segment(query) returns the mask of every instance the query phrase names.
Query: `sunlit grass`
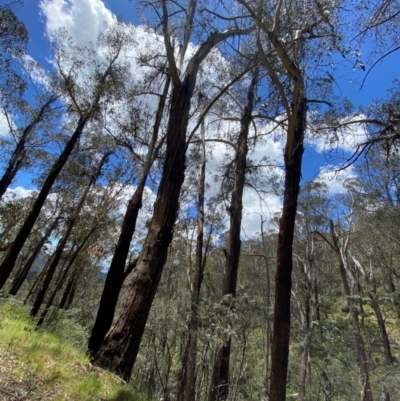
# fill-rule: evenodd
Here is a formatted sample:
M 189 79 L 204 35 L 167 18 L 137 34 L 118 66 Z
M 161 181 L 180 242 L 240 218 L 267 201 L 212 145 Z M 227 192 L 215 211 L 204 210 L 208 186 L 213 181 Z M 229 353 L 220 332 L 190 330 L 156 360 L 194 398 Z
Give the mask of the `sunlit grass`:
M 126 385 L 117 377 L 91 365 L 85 355 L 68 342 L 62 341 L 55 335 L 46 332 L 42 330 L 36 331 L 34 323 L 25 307 L 15 300 L 0 302 L 0 400 L 2 394 L 21 398 L 25 400 L 42 399 L 51 400 L 102 401 L 147 401 L 146 397 L 135 392 L 131 387 Z

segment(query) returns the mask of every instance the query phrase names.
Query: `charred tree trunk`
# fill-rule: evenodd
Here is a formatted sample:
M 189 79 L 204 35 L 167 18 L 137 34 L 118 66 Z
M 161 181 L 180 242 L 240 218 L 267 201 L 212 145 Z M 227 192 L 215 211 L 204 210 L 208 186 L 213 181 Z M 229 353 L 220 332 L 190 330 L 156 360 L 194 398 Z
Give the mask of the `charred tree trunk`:
M 122 306 L 122 312 L 108 333 L 98 351 L 94 356 L 95 363 L 106 368 L 112 368 L 126 380 L 129 380 L 132 368 L 135 361 L 144 329 L 167 256 L 168 247 L 172 239 L 172 231 L 177 214 L 180 191 L 184 178 L 186 143 L 186 129 L 191 97 L 185 82 L 180 89 L 174 88 L 168 132 L 166 157 L 161 181 L 154 209 L 154 213 L 146 239 L 135 270 L 128 289 L 128 294 Z
M 26 278 L 34 262 L 40 251 L 52 232 L 58 224 L 59 218 L 56 218 L 53 223 L 49 227 L 40 241 L 33 251 L 31 255 L 17 276 L 14 280 L 13 284 L 8 294 L 15 296 L 19 290 Z
M 125 277 L 124 270 L 129 251 L 131 241 L 135 230 L 138 213 L 142 206 L 142 201 L 143 193 L 154 155 L 154 151 L 158 136 L 170 84 L 170 77 L 168 76 L 166 80 L 163 93 L 161 96 L 153 129 L 153 133 L 142 172 L 140 181 L 131 200 L 129 201 L 122 225 L 120 236 L 107 275 L 98 310 L 96 319 L 88 345 L 88 353 L 93 357 L 97 352 L 103 341 L 106 334 L 111 326 L 119 296 Z
M 245 183 L 246 161 L 248 150 L 248 137 L 249 129 L 252 119 L 252 115 L 254 100 L 254 96 L 258 79 L 258 67 L 253 73 L 252 80 L 247 93 L 247 100 L 241 120 L 241 127 L 236 149 L 235 162 L 235 180 L 231 198 L 230 215 L 230 227 L 227 248 L 225 274 L 222 295 L 224 297 L 235 297 L 241 246 L 240 234 L 241 230 L 243 199 L 243 192 Z M 227 400 L 229 389 L 229 371 L 231 338 L 225 337 L 220 339 L 216 352 L 210 390 L 209 401 L 222 400 Z M 232 302 L 228 301 L 225 306 L 228 308 L 232 308 Z
M 150 310 L 167 256 L 169 245 L 172 239 L 172 232 L 178 211 L 181 188 L 184 178 L 186 151 L 186 135 L 192 96 L 195 88 L 197 74 L 201 63 L 213 48 L 217 44 L 234 34 L 247 33 L 247 30 L 235 29 L 213 35 L 204 43 L 198 49 L 188 64 L 185 77 L 182 82 L 179 76 L 171 44 L 167 23 L 167 10 L 164 2 L 164 32 L 165 42 L 173 86 L 173 90 L 167 132 L 167 147 L 163 171 L 150 227 L 130 283 L 127 296 L 123 303 L 121 313 L 106 336 L 94 359 L 95 363 L 101 366 L 113 369 L 126 380 L 129 380 Z
M 100 174 L 102 166 L 103 166 L 109 155 L 109 154 L 104 155 L 99 164 L 95 172 L 92 176 L 84 191 L 78 204 L 75 209 L 73 216 L 69 220 L 66 229 L 61 239 L 58 244 L 49 267 L 47 271 L 41 287 L 34 302 L 31 312 L 31 316 L 36 316 L 40 308 L 60 260 L 66 244 L 69 238 L 76 221 L 85 202 L 90 189 Z
M 300 181 L 303 149 L 303 141 L 306 124 L 306 102 L 300 93 L 290 117 L 284 157 L 285 171 L 285 183 L 283 205 L 279 226 L 277 265 L 275 281 L 275 298 L 271 360 L 270 401 L 284 401 L 286 396 L 286 384 L 288 364 L 290 332 L 290 308 L 292 281 L 291 277 L 293 264 L 292 257 L 293 240 Z
M 32 131 L 38 123 L 42 120 L 45 113 L 48 109 L 51 104 L 56 100 L 56 97 L 53 97 L 46 102 L 39 110 L 39 111 L 33 120 L 24 130 L 8 163 L 7 168 L 3 176 L 0 181 L 0 200 L 4 194 L 9 186 L 12 182 L 20 168 L 22 167 L 25 161 L 26 157 L 25 146 L 28 139 Z
M 60 302 L 59 307 L 60 309 L 64 309 L 65 310 L 69 309 L 72 303 L 72 301 L 74 297 L 77 285 L 77 281 L 78 279 L 77 275 L 74 275 L 74 276 L 70 278 L 67 284 Z

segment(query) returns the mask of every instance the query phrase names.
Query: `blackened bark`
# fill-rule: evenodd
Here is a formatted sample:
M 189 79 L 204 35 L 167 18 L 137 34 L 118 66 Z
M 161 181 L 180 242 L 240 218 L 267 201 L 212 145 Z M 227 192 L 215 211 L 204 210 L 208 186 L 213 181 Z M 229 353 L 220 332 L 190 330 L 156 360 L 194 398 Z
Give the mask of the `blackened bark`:
M 59 307 L 61 309 L 65 309 L 65 310 L 69 309 L 72 303 L 73 297 L 74 297 L 77 284 L 77 275 L 74 275 L 74 276 L 70 278 L 67 284 L 60 302 Z
M 19 290 L 27 276 L 27 275 L 40 251 L 52 232 L 58 224 L 59 218 L 56 218 L 46 231 L 42 238 L 33 251 L 31 255 L 17 276 L 14 280 L 13 284 L 8 294 L 15 296 Z
M 57 267 L 67 242 L 78 217 L 85 202 L 90 189 L 100 174 L 102 166 L 108 158 L 109 154 L 104 155 L 86 187 L 73 214 L 69 220 L 64 233 L 58 244 L 49 267 L 47 270 L 44 280 L 34 302 L 31 312 L 31 316 L 36 316 L 40 308 Z
M 130 283 L 127 296 L 123 303 L 121 313 L 107 334 L 101 346 L 95 356 L 94 361 L 101 366 L 113 369 L 126 380 L 129 380 L 150 310 L 161 276 L 162 271 L 166 260 L 179 205 L 179 198 L 184 178 L 185 162 L 187 145 L 186 137 L 191 101 L 195 87 L 198 70 L 202 62 L 214 47 L 219 43 L 235 34 L 248 33 L 248 30 L 234 29 L 212 35 L 198 49 L 188 64 L 184 81 L 180 80 L 171 46 L 167 26 L 164 33 L 166 48 L 173 85 L 173 90 L 167 132 L 167 147 L 163 171 L 150 227 Z M 167 25 L 167 12 L 165 11 L 164 25 Z
M 119 238 L 107 275 L 96 318 L 88 344 L 88 353 L 93 357 L 97 352 L 107 333 L 111 326 L 119 296 L 125 277 L 124 271 L 126 262 L 129 252 L 130 245 L 135 230 L 138 213 L 142 206 L 143 193 L 152 162 L 154 150 L 157 140 L 170 84 L 170 77 L 168 76 L 166 80 L 163 93 L 161 96 L 153 129 L 152 139 L 150 143 L 145 163 L 142 170 L 141 178 L 133 196 L 129 202 L 123 221 Z
M 288 364 L 290 331 L 290 308 L 292 281 L 291 277 L 293 264 L 292 257 L 293 240 L 300 180 L 303 150 L 303 141 L 306 123 L 306 102 L 300 93 L 298 100 L 297 110 L 293 110 L 289 120 L 287 139 L 284 156 L 285 170 L 285 183 L 283 205 L 279 228 L 277 262 L 277 268 L 275 282 L 275 295 L 274 318 L 271 359 L 270 401 L 284 401 L 286 396 L 286 384 Z
M 369 296 L 371 300 L 371 304 L 374 310 L 376 316 L 379 329 L 384 351 L 386 363 L 389 364 L 393 363 L 394 360 L 392 355 L 390 343 L 386 328 L 385 322 L 380 308 L 377 295 L 375 290 L 370 289 Z
M 106 368 L 111 368 L 128 381 L 135 361 L 144 329 L 167 256 L 168 247 L 172 239 L 172 231 L 177 214 L 180 191 L 184 178 L 186 143 L 186 131 L 189 113 L 191 94 L 187 81 L 179 88 L 174 88 L 168 131 L 166 157 L 160 186 L 154 208 L 154 212 L 149 231 L 128 289 L 128 294 L 122 306 L 122 312 L 108 333 L 98 351 L 94 356 L 95 363 Z
M 32 131 L 35 127 L 43 118 L 45 113 L 48 109 L 51 104 L 58 98 L 56 97 L 52 97 L 41 107 L 33 120 L 24 130 L 20 138 L 10 159 L 6 170 L 3 176 L 0 181 L 0 200 L 4 194 L 9 186 L 12 182 L 20 168 L 22 167 L 25 161 L 26 157 L 25 146 L 28 139 Z
M 248 150 L 248 139 L 249 129 L 252 119 L 252 114 L 254 102 L 254 96 L 258 79 L 258 67 L 253 72 L 252 80 L 247 93 L 247 101 L 241 119 L 241 127 L 238 139 L 235 157 L 235 176 L 234 187 L 232 192 L 230 210 L 230 228 L 227 249 L 225 273 L 222 294 L 223 297 L 231 296 L 235 298 L 241 246 L 240 234 L 241 230 L 243 199 L 243 192 L 245 183 L 246 161 Z M 227 400 L 229 389 L 229 371 L 231 340 L 230 337 L 223 336 L 218 343 L 211 382 L 209 401 L 222 400 Z M 227 309 L 232 308 L 232 301 L 226 304 Z

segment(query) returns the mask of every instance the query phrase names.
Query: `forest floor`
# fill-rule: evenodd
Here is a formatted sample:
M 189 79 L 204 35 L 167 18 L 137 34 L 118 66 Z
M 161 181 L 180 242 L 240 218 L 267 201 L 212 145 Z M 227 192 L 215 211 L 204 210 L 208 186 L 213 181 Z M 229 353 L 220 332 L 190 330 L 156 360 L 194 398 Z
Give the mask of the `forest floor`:
M 63 341 L 55 335 L 42 330 L 36 331 L 33 320 L 29 318 L 26 310 L 14 301 L 9 302 L 0 302 L 0 401 L 34 401 L 38 400 L 57 401 L 147 401 L 146 397 L 136 392 L 133 388 L 126 384 L 117 376 L 91 365 L 87 357 L 70 343 Z

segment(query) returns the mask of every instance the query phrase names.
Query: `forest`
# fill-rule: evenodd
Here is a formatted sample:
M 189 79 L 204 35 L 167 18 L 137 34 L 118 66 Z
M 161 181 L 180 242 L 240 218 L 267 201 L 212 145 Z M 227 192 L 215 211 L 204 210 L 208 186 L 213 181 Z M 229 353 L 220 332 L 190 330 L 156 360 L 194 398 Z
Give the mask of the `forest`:
M 0 301 L 14 299 L 28 306 L 38 330 L 52 330 L 57 321 L 68 321 L 71 338 L 77 329 L 93 365 L 111 371 L 154 399 L 166 401 L 316 400 L 327 401 L 392 401 L 400 398 L 400 84 L 387 76 L 383 66 L 392 64 L 400 47 L 400 2 L 396 0 L 126 0 L 126 12 L 136 16 L 134 22 L 125 15 L 115 16 L 101 0 L 38 0 L 44 25 L 48 52 L 38 61 L 28 52 L 32 33 L 18 16 L 24 1 L 0 0 Z M 91 28 L 91 15 L 77 12 L 85 7 L 95 9 L 96 30 Z M 374 98 L 367 98 L 362 89 L 373 84 Z M 373 74 L 380 74 L 382 85 L 371 83 Z M 65 25 L 55 23 L 59 12 Z

